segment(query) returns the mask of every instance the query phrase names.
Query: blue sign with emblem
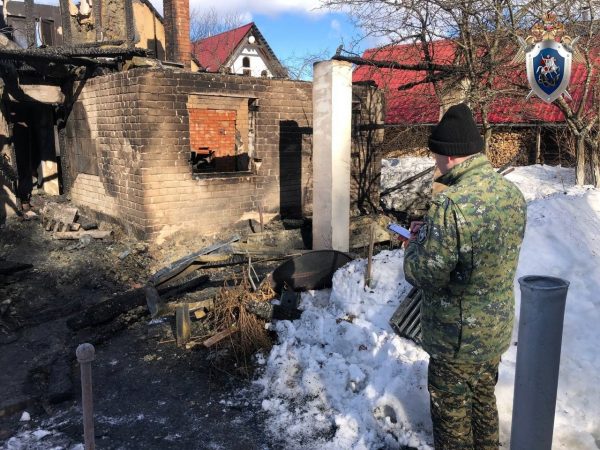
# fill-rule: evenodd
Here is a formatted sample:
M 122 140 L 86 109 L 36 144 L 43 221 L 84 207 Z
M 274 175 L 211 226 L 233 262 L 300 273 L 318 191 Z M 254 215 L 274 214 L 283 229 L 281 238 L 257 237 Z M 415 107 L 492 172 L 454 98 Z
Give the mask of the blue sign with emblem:
M 561 43 L 551 40 L 545 40 L 536 44 L 526 55 L 528 80 L 532 90 L 535 94 L 547 103 L 551 103 L 564 93 L 569 84 L 571 71 L 571 52 L 564 47 Z

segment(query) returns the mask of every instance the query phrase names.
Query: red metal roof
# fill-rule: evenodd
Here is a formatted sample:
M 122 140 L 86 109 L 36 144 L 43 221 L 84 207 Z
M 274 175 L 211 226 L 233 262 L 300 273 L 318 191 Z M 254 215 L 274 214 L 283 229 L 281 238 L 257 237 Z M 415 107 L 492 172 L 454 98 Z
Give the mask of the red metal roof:
M 426 73 L 421 71 L 376 68 L 369 66 L 360 66 L 354 71 L 353 82 L 373 80 L 386 94 L 386 124 L 422 124 L 437 123 L 439 119 L 440 105 L 432 83 L 420 84 L 406 90 L 399 91 L 397 87 L 422 80 Z M 492 103 L 489 115 L 490 122 L 497 124 L 523 124 L 541 122 L 564 122 L 564 116 L 556 105 L 545 103 L 534 95 L 529 100 L 525 101 L 526 93 L 518 96 L 496 98 Z M 381 61 L 394 61 L 404 64 L 414 64 L 424 60 L 421 48 L 413 44 L 406 44 L 366 50 L 363 58 Z M 429 48 L 435 64 L 453 64 L 456 46 L 452 40 L 439 40 L 431 43 Z M 571 78 L 568 90 L 576 103 L 581 97 L 582 85 L 586 75 L 586 67 L 582 64 L 573 64 L 571 72 Z M 502 83 L 509 84 L 512 80 L 521 84 L 527 84 L 525 67 L 523 63 L 520 67 L 509 73 Z
M 254 27 L 254 23 L 252 22 L 238 28 L 221 33 L 192 43 L 192 52 L 196 57 L 202 66 L 209 72 L 217 72 L 222 65 L 226 63 L 228 59 L 249 31 Z

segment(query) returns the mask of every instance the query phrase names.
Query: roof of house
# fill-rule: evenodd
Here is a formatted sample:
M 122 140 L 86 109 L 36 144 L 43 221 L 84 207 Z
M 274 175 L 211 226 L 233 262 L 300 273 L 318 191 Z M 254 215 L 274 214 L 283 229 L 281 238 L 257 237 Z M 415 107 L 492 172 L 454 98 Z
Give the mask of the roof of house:
M 386 93 L 386 124 L 431 124 L 439 122 L 440 102 L 436 94 L 432 83 L 419 84 L 406 90 L 398 90 L 398 87 L 423 80 L 425 76 L 425 71 L 389 69 L 376 68 L 372 66 L 360 66 L 353 72 L 353 82 L 372 80 Z M 556 105 L 546 103 L 533 95 L 528 101 L 525 94 L 511 97 L 498 97 L 491 103 L 489 119 L 492 124 L 527 124 L 541 122 L 564 122 L 564 115 Z M 404 44 L 366 50 L 362 58 L 383 61 L 394 61 L 406 64 L 421 62 L 423 58 L 420 47 L 412 44 Z M 439 40 L 431 43 L 429 48 L 434 64 L 453 64 L 457 45 L 451 40 Z M 586 67 L 582 64 L 573 64 L 571 71 L 571 77 L 568 91 L 576 101 L 581 97 L 581 88 L 586 75 Z M 525 68 L 524 64 L 508 74 L 510 79 L 521 84 L 527 84 Z M 511 80 L 501 80 L 502 83 L 510 83 Z
M 209 72 L 218 72 L 220 68 L 228 63 L 231 57 L 243 42 L 247 36 L 251 34 L 256 38 L 257 42 L 264 50 L 273 63 L 272 65 L 267 62 L 267 66 L 273 66 L 274 76 L 285 76 L 285 70 L 277 58 L 269 45 L 254 23 L 252 22 L 237 28 L 199 40 L 192 42 L 192 51 L 202 66 Z

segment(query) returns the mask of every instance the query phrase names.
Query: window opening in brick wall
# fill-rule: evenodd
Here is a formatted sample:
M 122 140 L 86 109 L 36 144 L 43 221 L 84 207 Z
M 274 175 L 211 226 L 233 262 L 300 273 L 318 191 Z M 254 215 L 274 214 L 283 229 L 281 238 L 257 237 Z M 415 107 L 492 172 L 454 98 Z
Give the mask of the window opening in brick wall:
M 250 162 L 254 154 L 256 119 L 256 99 L 252 99 L 237 97 L 190 95 L 188 103 L 188 108 L 190 131 L 190 163 L 193 174 L 217 174 L 243 172 L 247 173 L 250 169 Z
M 51 20 L 41 19 L 40 24 L 40 37 L 43 44 L 47 46 L 54 46 L 54 22 Z

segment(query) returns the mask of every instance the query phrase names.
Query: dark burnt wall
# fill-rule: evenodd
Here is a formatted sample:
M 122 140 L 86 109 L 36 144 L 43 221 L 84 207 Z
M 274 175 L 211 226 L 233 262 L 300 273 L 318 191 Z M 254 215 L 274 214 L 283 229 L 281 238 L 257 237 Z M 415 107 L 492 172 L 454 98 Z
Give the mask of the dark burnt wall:
M 160 239 L 183 230 L 206 233 L 223 231 L 224 227 L 246 224 L 249 218 L 258 218 L 259 204 L 267 214 L 274 215 L 284 211 L 290 215 L 301 216 L 311 212 L 311 192 L 312 104 L 310 83 L 154 69 L 136 69 L 131 71 L 94 78 L 87 81 L 81 90 L 67 121 L 63 154 L 68 179 L 72 180 L 70 191 L 74 201 L 93 210 L 118 220 L 138 236 L 150 239 Z M 244 171 L 221 173 L 194 174 L 190 162 L 190 99 L 200 95 L 204 99 L 212 94 L 221 106 L 224 98 L 247 99 L 253 111 L 251 160 Z

